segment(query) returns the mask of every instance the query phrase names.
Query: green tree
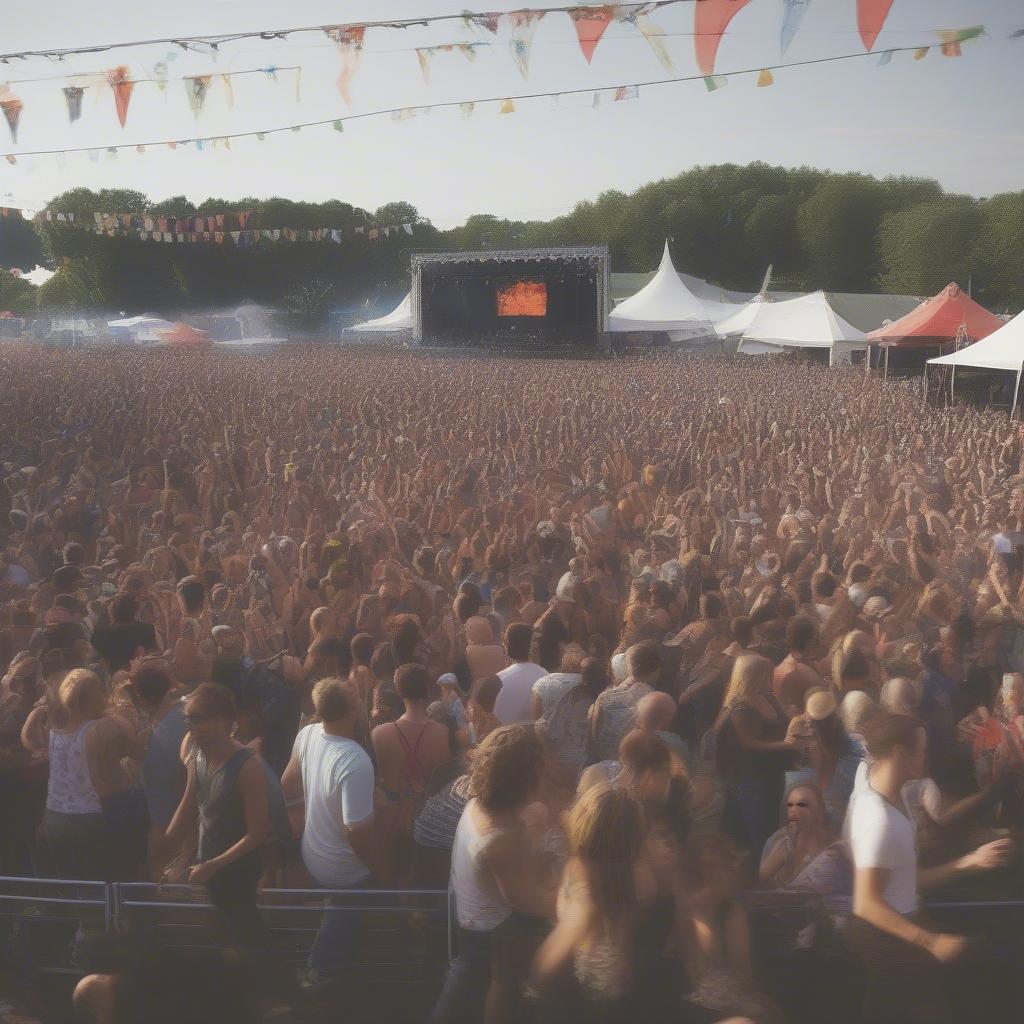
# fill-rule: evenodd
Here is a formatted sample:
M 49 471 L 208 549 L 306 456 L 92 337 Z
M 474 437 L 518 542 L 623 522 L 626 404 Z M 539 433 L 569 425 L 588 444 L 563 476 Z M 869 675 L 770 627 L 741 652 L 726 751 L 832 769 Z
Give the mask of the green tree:
M 0 312 L 9 311 L 17 314 L 32 312 L 36 307 L 36 294 L 38 290 L 34 285 L 20 277 L 0 269 Z
M 1024 191 L 995 196 L 979 204 L 980 222 L 974 245 L 975 293 L 979 299 L 991 308 L 1015 312 L 1024 307 Z

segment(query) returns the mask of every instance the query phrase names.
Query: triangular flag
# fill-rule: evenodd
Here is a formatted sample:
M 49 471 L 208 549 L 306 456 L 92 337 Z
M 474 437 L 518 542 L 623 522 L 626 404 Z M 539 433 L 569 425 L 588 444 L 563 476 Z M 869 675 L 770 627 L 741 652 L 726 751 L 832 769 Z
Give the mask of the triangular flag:
M 487 30 L 492 34 L 497 34 L 499 29 L 501 13 L 478 13 L 464 12 L 463 17 L 465 24 L 469 27 L 474 27 Z
M 567 12 L 574 25 L 578 37 L 581 50 L 587 62 L 591 63 L 594 52 L 608 26 L 615 16 L 615 9 L 613 5 L 597 7 L 585 7 L 572 9 Z
M 344 132 L 344 121 L 340 119 L 336 120 L 332 123 L 332 127 L 339 132 Z
M 724 75 L 716 76 L 705 76 L 704 83 L 709 93 L 725 87 L 728 83 L 728 77 Z
M 233 86 L 231 80 L 230 74 L 225 73 L 220 76 L 224 86 L 227 104 L 229 109 L 234 107 L 234 99 Z
M 951 57 L 960 57 L 962 52 L 960 43 L 977 38 L 984 33 L 984 29 L 981 25 L 969 28 L 954 30 L 939 30 L 937 34 L 941 42 L 941 51 L 944 56 Z
M 621 86 L 615 89 L 614 96 L 614 101 L 620 101 L 637 99 L 639 95 L 639 87 L 634 84 L 629 86 Z
M 75 86 L 70 86 L 63 89 L 66 101 L 69 123 L 73 123 L 81 117 L 82 100 L 84 92 L 83 88 Z
M 153 72 L 153 80 L 161 91 L 165 91 L 168 79 L 168 68 L 166 62 L 159 62 L 154 65 Z
M 857 13 L 858 29 L 866 50 L 871 50 L 882 28 L 893 3 L 893 0 L 857 0 Z
M 349 85 L 360 65 L 366 26 L 358 26 L 336 27 L 325 29 L 326 34 L 336 45 L 339 51 L 342 66 L 337 81 L 338 90 L 347 106 L 352 107 Z
M 198 118 L 199 114 L 203 107 L 211 80 L 210 75 L 183 78 L 190 107 L 195 117 Z
M 107 71 L 106 75 L 108 83 L 113 90 L 117 115 L 120 124 L 123 129 L 126 122 L 128 108 L 134 84 L 128 77 L 130 73 L 128 68 L 123 65 Z
M 633 25 L 643 34 L 651 49 L 662 65 L 670 72 L 674 71 L 674 66 L 665 44 L 664 39 L 665 34 L 664 30 L 649 20 L 648 14 L 659 5 L 652 3 L 639 4 L 619 5 L 615 10 L 615 19 L 621 22 L 627 22 Z
M 511 29 L 510 48 L 513 59 L 524 78 L 528 78 L 528 69 L 533 37 L 540 20 L 544 17 L 545 11 L 529 10 L 509 12 L 505 17 Z
M 880 66 L 885 66 L 891 63 L 894 53 L 892 50 L 881 51 L 877 65 Z
M 18 127 L 20 116 L 23 106 L 22 102 L 10 89 L 8 85 L 1 85 L 0 90 L 0 107 L 8 124 L 12 140 L 16 145 Z
M 780 50 L 783 55 L 795 37 L 798 31 L 811 0 L 784 0 L 784 12 L 780 35 Z
M 459 106 L 462 117 L 468 117 L 472 115 L 475 108 L 475 102 L 462 102 Z
M 717 52 L 721 39 L 734 16 L 748 4 L 750 0 L 701 0 L 694 4 L 694 37 L 697 61 L 702 72 L 707 76 L 713 75 Z
M 759 74 L 756 83 L 757 87 L 766 87 L 774 84 L 774 77 L 772 71 L 769 69 L 763 69 Z
M 924 59 L 927 55 L 929 51 L 930 47 L 922 47 L 915 50 L 913 56 L 913 60 L 920 60 Z
M 434 51 L 433 48 L 428 47 L 424 48 L 416 48 L 416 54 L 418 59 L 425 84 L 429 85 L 430 81 L 431 59 Z
M 515 112 L 515 105 L 513 99 L 506 99 L 502 101 L 499 109 L 499 113 L 504 114 L 509 114 Z

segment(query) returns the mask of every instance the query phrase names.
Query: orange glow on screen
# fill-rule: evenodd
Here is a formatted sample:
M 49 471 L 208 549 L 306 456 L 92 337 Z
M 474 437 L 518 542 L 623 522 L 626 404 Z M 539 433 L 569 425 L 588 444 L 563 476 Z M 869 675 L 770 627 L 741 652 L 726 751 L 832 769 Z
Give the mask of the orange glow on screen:
M 537 282 L 521 281 L 506 287 L 497 289 L 497 316 L 518 316 L 541 317 L 546 316 L 547 304 L 547 291 L 545 283 Z

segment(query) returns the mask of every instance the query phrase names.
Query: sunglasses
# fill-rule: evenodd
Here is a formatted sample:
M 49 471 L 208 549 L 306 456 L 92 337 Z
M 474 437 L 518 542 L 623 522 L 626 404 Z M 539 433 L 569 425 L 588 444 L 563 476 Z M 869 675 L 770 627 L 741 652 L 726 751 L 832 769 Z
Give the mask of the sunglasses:
M 793 802 L 787 802 L 787 808 L 791 808 L 795 807 L 802 808 L 806 808 L 810 806 L 808 802 L 804 801 L 797 801 Z

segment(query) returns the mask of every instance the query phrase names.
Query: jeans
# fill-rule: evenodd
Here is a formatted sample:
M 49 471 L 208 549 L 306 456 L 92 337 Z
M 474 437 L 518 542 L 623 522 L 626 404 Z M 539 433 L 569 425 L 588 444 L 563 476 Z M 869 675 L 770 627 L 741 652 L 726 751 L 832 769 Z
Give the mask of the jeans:
M 482 1019 L 483 1006 L 490 979 L 493 932 L 481 932 L 464 929 L 460 926 L 458 930 L 459 952 L 452 961 L 441 992 L 436 1002 L 429 1019 L 430 1024 L 474 1024 Z
M 210 900 L 228 924 L 233 944 L 244 947 L 261 947 L 269 945 L 269 935 L 256 904 L 256 893 L 262 870 L 262 864 L 259 850 L 247 854 L 219 871 L 208 880 L 207 887 Z
M 724 830 L 741 846 L 759 856 L 767 840 L 774 830 L 770 786 L 760 776 L 727 782 Z
M 325 910 L 321 924 L 310 951 L 308 965 L 319 974 L 333 976 L 354 968 L 356 960 L 362 915 L 362 911 L 355 907 L 333 909 L 329 907 Z M 349 888 L 362 888 L 357 885 Z

